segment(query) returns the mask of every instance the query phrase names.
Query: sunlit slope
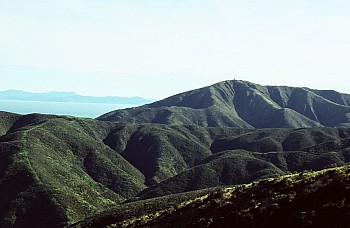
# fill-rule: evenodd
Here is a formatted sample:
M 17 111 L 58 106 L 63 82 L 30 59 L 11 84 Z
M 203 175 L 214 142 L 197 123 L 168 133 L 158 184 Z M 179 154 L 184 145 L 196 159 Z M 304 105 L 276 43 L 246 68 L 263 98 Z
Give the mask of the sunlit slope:
M 168 208 L 158 209 L 162 203 L 161 198 L 153 200 L 153 210 L 145 210 L 131 216 L 124 213 L 122 208 L 128 208 L 128 204 L 115 209 L 121 212 L 117 216 L 113 210 L 101 213 L 101 215 L 90 218 L 83 223 L 75 224 L 79 228 L 83 224 L 87 227 L 93 227 L 98 224 L 108 225 L 110 227 L 224 227 L 348 227 L 350 220 L 350 169 L 348 165 L 339 168 L 322 170 L 318 172 L 306 172 L 274 178 L 266 179 L 248 184 L 210 190 L 208 194 L 203 193 L 199 196 L 195 193 L 188 193 L 187 197 L 193 197 L 175 205 L 171 205 L 177 195 L 173 195 L 163 199 L 171 202 Z M 132 206 L 137 207 L 150 202 L 146 201 L 141 201 Z
M 121 202 L 126 198 L 136 195 L 140 191 L 145 188 L 144 181 L 144 175 L 118 154 L 103 143 L 103 138 L 111 127 L 93 120 L 64 117 L 53 117 L 38 115 L 28 115 L 21 118 L 14 124 L 20 128 L 14 128 L 1 138 L 0 171 L 0 192 L 1 200 L 0 212 L 1 226 L 24 226 L 29 220 L 39 226 L 50 226 L 62 223 L 76 221 Z M 42 219 L 42 211 L 49 215 Z
M 118 121 L 138 123 L 187 124 L 193 124 L 201 126 L 224 127 L 259 128 L 287 128 L 310 127 L 350 127 L 350 95 L 346 94 L 342 94 L 335 91 L 324 91 L 305 88 L 278 86 L 263 86 L 245 81 L 233 80 L 222 82 L 203 88 L 179 94 L 151 104 L 133 108 L 113 111 L 98 118 L 98 119 L 108 121 Z

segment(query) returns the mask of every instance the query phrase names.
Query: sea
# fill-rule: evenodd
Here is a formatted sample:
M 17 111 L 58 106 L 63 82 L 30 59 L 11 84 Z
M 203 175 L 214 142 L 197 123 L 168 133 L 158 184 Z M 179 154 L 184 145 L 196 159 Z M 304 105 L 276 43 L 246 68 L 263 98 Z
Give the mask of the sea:
M 101 115 L 114 110 L 128 108 L 138 106 L 134 104 L 116 104 L 94 103 L 86 103 L 64 102 L 56 102 L 34 101 L 26 101 L 4 100 L 0 100 L 0 111 L 4 111 L 9 112 L 21 114 L 40 113 L 44 114 L 67 115 L 79 117 L 95 118 L 101 116 Z

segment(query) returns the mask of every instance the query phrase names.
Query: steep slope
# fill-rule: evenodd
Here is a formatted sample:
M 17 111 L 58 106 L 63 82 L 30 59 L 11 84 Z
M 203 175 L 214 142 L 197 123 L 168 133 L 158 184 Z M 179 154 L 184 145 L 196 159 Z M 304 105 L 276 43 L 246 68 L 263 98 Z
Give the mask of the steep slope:
M 0 142 L 1 149 L 0 154 L 0 227 L 12 226 L 21 227 L 30 224 L 37 227 L 49 227 L 58 226 L 67 222 L 73 222 L 115 205 L 145 189 L 143 174 L 135 168 L 117 153 L 105 145 L 102 140 L 112 126 L 92 120 L 67 117 L 54 117 L 39 115 L 27 115 L 20 118 L 6 135 L 1 137 Z M 42 219 L 45 214 L 49 215 Z
M 223 136 L 230 135 L 239 135 L 248 131 L 244 129 L 232 129 L 206 128 L 195 126 L 170 126 L 158 124 L 143 124 L 139 125 L 133 124 L 118 124 L 105 139 L 104 142 L 114 150 L 120 154 L 134 166 L 140 170 L 145 176 L 147 185 L 155 184 L 186 170 L 198 164 L 204 159 L 212 154 L 210 147 L 213 141 Z
M 267 179 L 249 184 L 236 186 L 214 190 L 210 193 L 193 199 L 185 201 L 175 206 L 170 206 L 168 209 L 158 210 L 141 215 L 121 220 L 114 216 L 114 221 L 110 216 L 107 224 L 111 227 L 348 227 L 350 220 L 350 166 L 343 166 L 345 167 L 324 170 L 317 172 L 308 172 L 280 177 Z M 103 217 L 101 216 L 93 220 L 91 219 L 90 227 L 97 223 L 103 223 Z
M 21 116 L 16 114 L 0 111 L 0 136 L 5 135 L 7 132 L 12 126 L 20 117 Z
M 151 186 L 143 191 L 138 196 L 141 198 L 147 198 L 218 186 L 224 185 L 248 183 L 257 179 L 276 176 L 298 171 L 309 170 L 319 170 L 328 166 L 343 165 L 350 162 L 350 129 L 336 129 L 324 128 L 322 129 L 270 129 L 258 130 L 234 136 L 222 136 L 211 144 L 211 150 L 214 154 L 206 158 L 195 166 L 180 173 L 158 184 Z
M 138 123 L 158 123 L 174 125 L 175 124 L 193 124 L 201 126 L 224 127 L 261 128 L 282 128 L 315 127 L 325 126 L 330 127 L 346 127 L 350 126 L 350 106 L 349 108 L 350 95 L 346 94 L 341 94 L 334 91 L 321 91 L 304 88 L 269 86 L 263 86 L 244 81 L 234 80 L 222 82 L 203 88 L 179 94 L 151 104 L 129 109 L 118 110 L 105 114 L 98 118 L 99 120 L 110 121 L 118 121 Z

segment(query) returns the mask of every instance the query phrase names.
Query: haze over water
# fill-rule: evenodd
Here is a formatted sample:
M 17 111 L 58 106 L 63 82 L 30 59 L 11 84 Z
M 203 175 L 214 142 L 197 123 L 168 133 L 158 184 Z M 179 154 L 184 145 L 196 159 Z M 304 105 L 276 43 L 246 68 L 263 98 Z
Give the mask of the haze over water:
M 137 106 L 133 104 L 114 104 L 92 103 L 86 103 L 64 102 L 55 102 L 33 101 L 14 101 L 0 100 L 0 110 L 10 112 L 21 114 L 39 113 L 46 114 L 66 115 L 70 115 L 74 116 L 81 117 L 95 118 L 103 114 L 113 110 L 127 108 Z

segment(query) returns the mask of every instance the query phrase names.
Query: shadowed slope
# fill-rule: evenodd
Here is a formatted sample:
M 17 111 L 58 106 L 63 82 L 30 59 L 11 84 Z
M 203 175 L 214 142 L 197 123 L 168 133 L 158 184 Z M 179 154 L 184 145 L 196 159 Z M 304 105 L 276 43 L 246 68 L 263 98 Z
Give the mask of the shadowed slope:
M 0 136 L 5 135 L 7 132 L 12 126 L 20 117 L 20 115 L 11 113 L 5 112 L 0 111 Z
M 260 178 L 271 177 L 296 171 L 311 170 L 319 170 L 331 165 L 343 165 L 350 161 L 350 129 L 339 129 L 321 128 L 319 129 L 266 129 L 251 131 L 238 135 L 232 135 L 222 136 L 211 144 L 211 152 L 214 154 L 204 159 L 195 166 L 180 173 L 158 184 L 151 186 L 140 193 L 138 197 L 146 198 L 223 185 L 247 183 Z
M 132 124 L 118 124 L 105 139 L 104 142 L 114 150 L 121 154 L 127 160 L 144 174 L 146 178 L 146 184 L 149 185 L 155 184 L 186 170 L 201 162 L 205 158 L 211 155 L 210 146 L 213 141 L 225 135 L 238 135 L 250 130 L 240 129 L 232 129 L 206 128 L 195 126 L 170 126 L 158 124 L 144 124 L 140 125 Z

